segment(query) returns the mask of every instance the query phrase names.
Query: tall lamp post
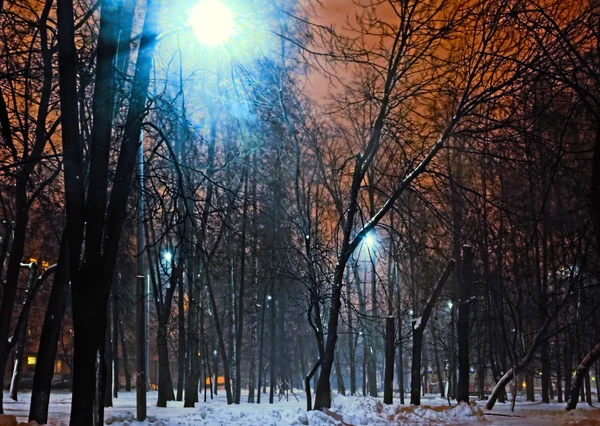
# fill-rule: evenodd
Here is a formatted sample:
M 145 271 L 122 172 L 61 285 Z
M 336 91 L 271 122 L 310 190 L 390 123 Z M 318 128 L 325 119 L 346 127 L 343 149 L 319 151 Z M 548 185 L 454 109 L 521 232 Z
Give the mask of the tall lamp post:
M 149 374 L 149 288 L 145 282 L 146 274 L 143 255 L 145 249 L 144 234 L 144 200 L 143 196 L 144 184 L 144 170 L 143 137 L 139 154 L 139 183 L 140 187 L 138 227 L 137 232 L 137 249 L 138 253 L 137 266 L 136 299 L 136 339 L 137 343 L 136 378 L 136 412 L 138 421 L 144 421 L 147 416 L 147 400 L 146 396 Z M 226 5 L 217 0 L 199 0 L 190 10 L 188 22 L 186 26 L 165 32 L 157 37 L 157 41 L 172 32 L 177 33 L 184 30 L 191 29 L 198 41 L 208 46 L 216 46 L 223 43 L 233 35 L 235 28 L 234 16 Z

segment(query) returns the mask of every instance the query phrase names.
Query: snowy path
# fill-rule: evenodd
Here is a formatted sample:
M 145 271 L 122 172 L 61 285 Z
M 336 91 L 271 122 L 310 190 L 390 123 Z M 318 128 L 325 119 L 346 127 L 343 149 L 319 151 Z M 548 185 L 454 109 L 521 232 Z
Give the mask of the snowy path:
M 564 404 L 549 404 L 517 402 L 514 417 L 491 415 L 484 416 L 466 406 L 459 407 L 449 410 L 445 400 L 431 396 L 423 398 L 423 405 L 433 408 L 402 406 L 386 406 L 380 403 L 380 399 L 336 396 L 330 414 L 314 411 L 307 414 L 305 410 L 306 400 L 299 394 L 299 402 L 290 394 L 290 401 L 283 400 L 274 404 L 242 404 L 238 406 L 227 406 L 225 396 L 221 394 L 211 401 L 201 402 L 194 409 L 184 408 L 182 402 L 169 402 L 167 409 L 155 407 L 157 392 L 149 392 L 148 397 L 148 412 L 150 421 L 142 424 L 161 426 L 190 426 L 194 425 L 211 426 L 271 426 L 302 425 L 317 426 L 341 425 L 338 415 L 342 416 L 345 424 L 354 425 L 394 426 L 405 425 L 483 425 L 488 424 L 514 426 L 579 424 L 600 426 L 600 410 L 582 405 L 575 413 L 564 413 Z M 105 419 L 114 425 L 141 425 L 131 420 L 135 411 L 135 392 L 121 392 L 112 407 L 106 409 Z M 68 426 L 71 397 L 70 393 L 58 392 L 52 395 L 48 424 L 58 426 Z M 27 421 L 30 393 L 20 394 L 20 402 L 15 402 L 5 397 L 4 401 L 6 414 L 15 415 L 20 422 Z M 509 415 L 509 404 L 497 404 L 493 413 Z M 268 395 L 263 395 L 264 400 L 268 401 Z M 484 404 L 478 403 L 478 409 Z

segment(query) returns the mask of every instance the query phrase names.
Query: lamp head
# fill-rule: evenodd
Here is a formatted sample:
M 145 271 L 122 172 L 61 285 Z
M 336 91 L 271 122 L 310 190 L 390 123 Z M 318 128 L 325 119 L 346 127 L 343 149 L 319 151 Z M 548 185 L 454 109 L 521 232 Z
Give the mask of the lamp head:
M 366 234 L 364 240 L 365 243 L 369 249 L 373 249 L 375 247 L 376 243 L 376 239 L 374 234 L 372 233 L 374 232 L 370 232 Z
M 188 20 L 188 24 L 192 29 L 198 40 L 208 46 L 215 46 L 223 43 L 233 35 L 235 27 L 232 11 L 224 4 L 218 0 L 200 0 L 192 7 Z

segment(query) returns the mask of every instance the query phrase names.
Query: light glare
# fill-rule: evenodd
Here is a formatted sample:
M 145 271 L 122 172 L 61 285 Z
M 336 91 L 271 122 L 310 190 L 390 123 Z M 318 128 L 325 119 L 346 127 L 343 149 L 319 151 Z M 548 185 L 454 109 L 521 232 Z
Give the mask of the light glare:
M 172 254 L 169 252 L 165 252 L 163 256 L 163 257 L 165 261 L 170 262 L 172 258 Z
M 233 35 L 235 25 L 232 12 L 226 5 L 217 0 L 201 0 L 191 9 L 188 23 L 198 40 L 208 46 L 214 46 L 224 42 Z
M 376 241 L 376 240 L 373 234 L 372 233 L 368 233 L 365 237 L 365 242 L 367 246 L 367 247 L 371 249 L 375 247 Z

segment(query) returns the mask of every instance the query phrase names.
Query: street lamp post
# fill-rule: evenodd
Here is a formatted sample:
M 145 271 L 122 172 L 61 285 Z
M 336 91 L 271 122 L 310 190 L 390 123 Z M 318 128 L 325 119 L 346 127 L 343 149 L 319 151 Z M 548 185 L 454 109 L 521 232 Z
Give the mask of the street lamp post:
M 136 365 L 137 369 L 136 386 L 136 412 L 138 421 L 144 421 L 147 416 L 147 396 L 149 373 L 149 314 L 150 309 L 149 288 L 146 284 L 146 277 L 143 253 L 145 249 L 144 232 L 144 200 L 143 196 L 144 174 L 143 135 L 139 153 L 139 183 L 140 187 L 137 238 L 137 253 L 136 308 L 136 349 L 137 355 Z M 177 32 L 190 27 L 198 40 L 208 46 L 216 46 L 224 42 L 233 35 L 235 27 L 234 16 L 226 5 L 216 0 L 200 0 L 190 11 L 187 26 L 171 31 L 167 31 L 155 38 L 158 42 L 171 32 Z M 168 252 L 164 256 L 165 262 L 171 262 L 172 253 Z

